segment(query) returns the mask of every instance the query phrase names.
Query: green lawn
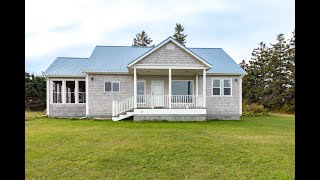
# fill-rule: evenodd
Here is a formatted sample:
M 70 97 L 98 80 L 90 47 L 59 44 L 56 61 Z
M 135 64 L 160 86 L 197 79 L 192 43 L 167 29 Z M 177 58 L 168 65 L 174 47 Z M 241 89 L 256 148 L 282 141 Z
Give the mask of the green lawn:
M 25 171 L 26 179 L 40 178 L 45 179 L 106 179 L 232 179 L 294 179 L 295 163 L 295 133 L 294 116 L 250 117 L 242 117 L 241 121 L 179 122 L 120 122 L 93 120 L 63 119 L 49 119 L 38 113 L 25 112 L 28 118 L 25 122 L 26 135 L 25 139 L 26 157 Z

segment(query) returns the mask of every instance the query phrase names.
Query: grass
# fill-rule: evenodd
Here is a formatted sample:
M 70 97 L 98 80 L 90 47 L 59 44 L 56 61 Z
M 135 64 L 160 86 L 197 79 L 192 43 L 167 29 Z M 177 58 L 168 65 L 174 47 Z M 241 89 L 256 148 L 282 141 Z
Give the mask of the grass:
M 295 133 L 294 116 L 243 117 L 241 121 L 179 122 L 118 122 L 95 120 L 61 119 L 49 119 L 38 113 L 25 112 L 29 119 L 25 121 L 26 135 L 25 153 L 26 157 L 25 172 L 26 179 L 136 179 L 295 179 Z

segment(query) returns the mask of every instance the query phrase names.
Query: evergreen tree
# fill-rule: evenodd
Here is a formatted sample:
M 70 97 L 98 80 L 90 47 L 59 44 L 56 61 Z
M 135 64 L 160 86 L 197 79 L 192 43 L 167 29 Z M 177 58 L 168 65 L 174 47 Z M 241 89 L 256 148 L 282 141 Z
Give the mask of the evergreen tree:
M 253 50 L 252 57 L 247 65 L 244 59 L 239 65 L 246 70 L 247 74 L 243 79 L 243 99 L 250 103 L 256 103 L 264 105 L 269 110 L 282 110 L 294 112 L 295 108 L 295 32 L 293 32 L 293 36 L 290 40 L 286 41 L 283 34 L 277 35 L 277 43 L 271 44 L 269 48 L 262 41 L 259 45 L 259 47 Z
M 134 46 L 146 46 L 150 45 L 153 40 L 151 40 L 151 37 L 150 39 L 145 31 L 141 31 L 143 32 L 136 34 L 136 36 L 137 37 L 133 38 L 133 42 L 135 42 L 131 45 Z
M 180 23 L 176 23 L 175 32 L 175 34 L 173 36 L 175 40 L 176 40 L 183 45 L 185 45 L 186 41 L 186 37 L 188 36 L 183 33 L 184 29 L 184 28 Z

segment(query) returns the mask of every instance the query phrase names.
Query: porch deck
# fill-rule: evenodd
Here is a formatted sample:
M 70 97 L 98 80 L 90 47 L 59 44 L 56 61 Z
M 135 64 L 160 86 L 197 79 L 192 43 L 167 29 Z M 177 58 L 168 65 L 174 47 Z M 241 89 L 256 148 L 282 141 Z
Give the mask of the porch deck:
M 113 101 L 113 116 L 117 116 L 122 113 L 132 110 L 134 110 L 135 114 L 138 112 L 141 112 L 137 114 L 194 114 L 198 114 L 196 113 L 202 114 L 206 112 L 200 111 L 191 111 L 191 109 L 204 109 L 203 102 L 203 96 L 191 95 L 170 95 L 172 96 L 166 95 L 137 95 L 136 107 L 134 107 L 134 97 L 131 97 L 123 101 Z

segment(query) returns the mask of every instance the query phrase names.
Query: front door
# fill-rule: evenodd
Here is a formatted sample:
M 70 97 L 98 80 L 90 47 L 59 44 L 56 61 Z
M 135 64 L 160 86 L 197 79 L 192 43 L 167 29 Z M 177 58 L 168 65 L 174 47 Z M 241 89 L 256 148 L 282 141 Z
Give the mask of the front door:
M 152 95 L 151 98 L 152 106 L 155 107 L 163 107 L 164 105 L 164 81 L 162 80 L 153 80 L 151 83 L 151 92 L 152 90 L 151 95 Z

